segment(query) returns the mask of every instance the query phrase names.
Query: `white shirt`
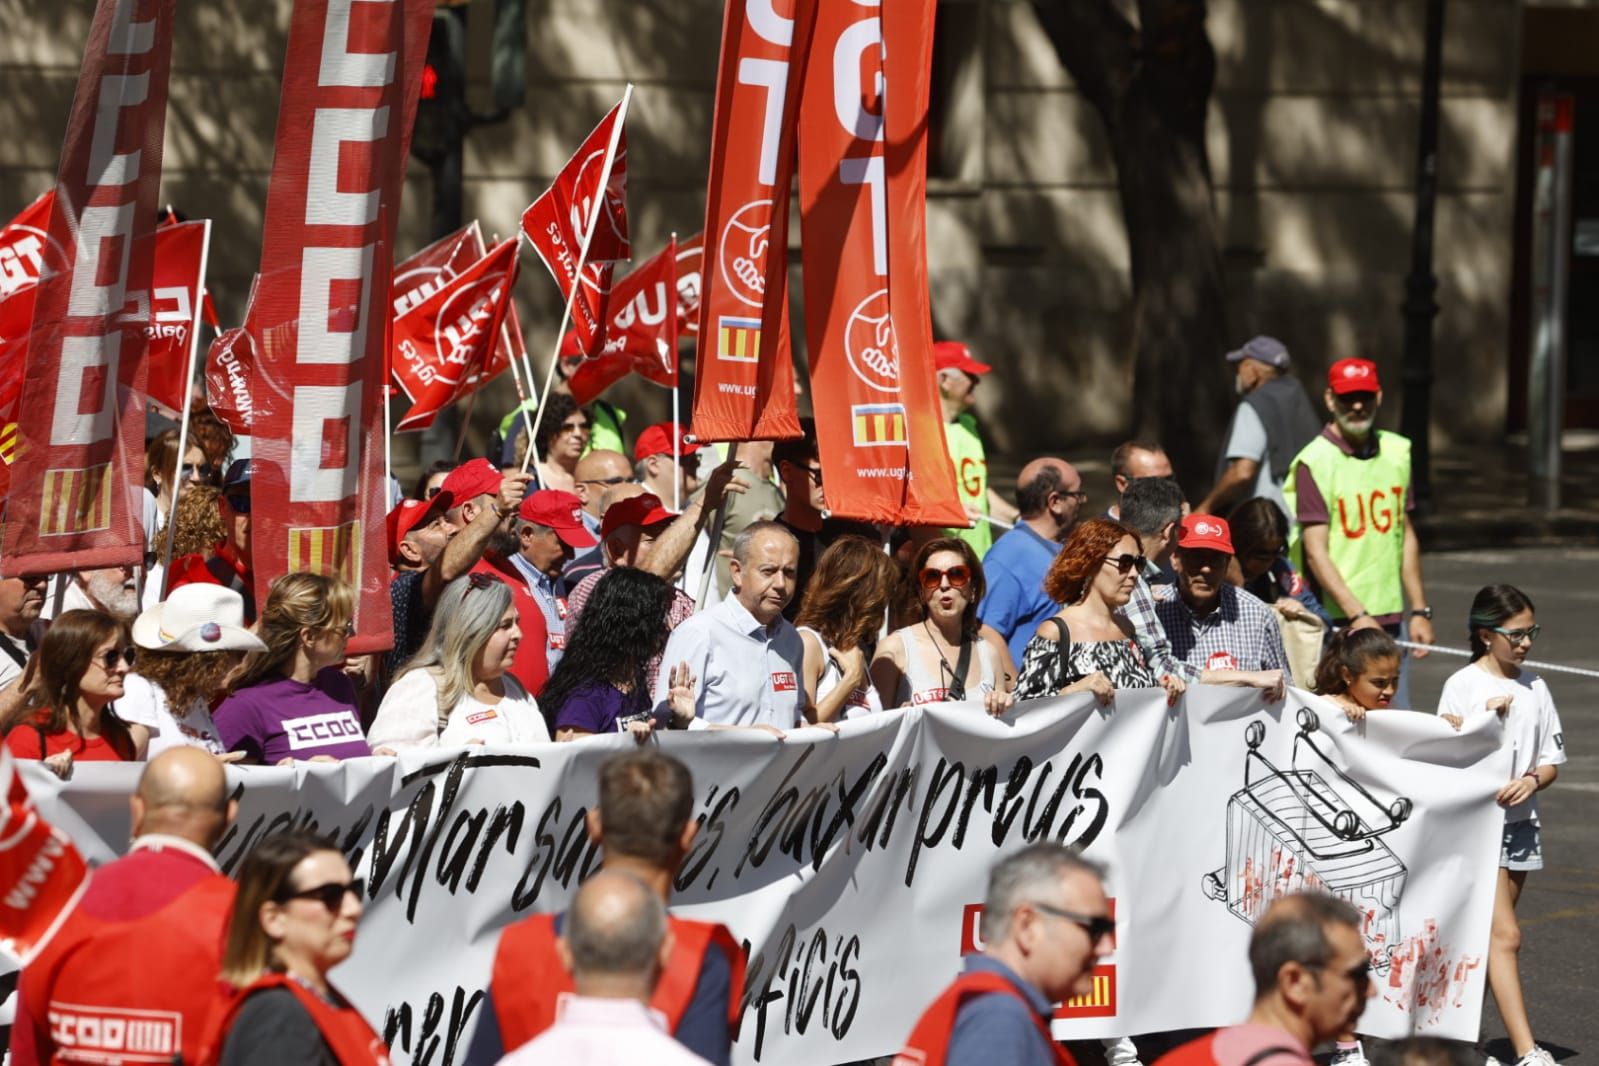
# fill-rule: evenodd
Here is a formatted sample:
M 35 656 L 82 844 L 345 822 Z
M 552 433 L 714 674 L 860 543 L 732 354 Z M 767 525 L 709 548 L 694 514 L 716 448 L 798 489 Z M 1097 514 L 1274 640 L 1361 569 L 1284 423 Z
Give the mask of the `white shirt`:
M 553 581 L 545 574 L 537 570 L 521 553 L 511 555 L 512 562 L 525 580 L 529 593 L 538 605 L 545 620 L 548 641 L 546 651 L 548 669 L 552 674 L 564 654 L 567 607 L 565 598 L 557 595 Z
M 1512 701 L 1504 723 L 1506 743 L 1513 747 L 1513 772 L 1519 775 L 1533 771 L 1537 766 L 1562 764 L 1567 761 L 1559 716 L 1546 683 L 1533 671 L 1523 667 L 1516 679 L 1497 678 L 1474 663 L 1457 671 L 1446 681 L 1440 697 L 1438 712 L 1460 715 L 1463 719 L 1475 714 L 1488 713 L 1486 703 L 1497 696 L 1511 695 Z M 1537 802 L 1535 794 L 1522 804 L 1506 809 L 1506 822 L 1537 820 Z
M 508 672 L 503 677 L 506 696 L 495 704 L 487 704 L 468 694 L 462 696 L 450 713 L 442 732 L 439 728 L 438 682 L 428 669 L 411 670 L 389 687 L 366 737 L 371 748 L 385 746 L 398 750 L 433 747 L 457 747 L 474 740 L 489 744 L 549 743 L 548 729 L 535 701 Z
M 16 662 L 10 655 L 0 652 L 0 691 L 8 688 L 20 679 L 24 666 Z M 24 641 L 19 641 L 4 633 L 0 633 L 0 640 L 6 640 L 23 658 L 25 663 L 30 654 Z
M 781 616 L 769 626 L 762 626 L 731 591 L 720 603 L 688 619 L 670 634 L 654 693 L 658 709 L 665 706 L 669 692 L 671 671 L 686 661 L 697 682 L 696 715 L 705 724 L 751 725 L 764 724 L 787 730 L 801 722 L 806 695 L 799 679 L 803 661 L 803 643 L 796 628 Z
M 833 654 L 833 650 L 816 630 L 807 627 L 796 627 L 803 637 L 808 636 L 816 642 L 823 657 L 823 669 L 816 685 L 816 701 L 819 705 L 842 681 L 842 671 Z M 869 678 L 847 696 L 839 718 L 846 720 L 863 717 L 883 711 L 880 695 Z
M 168 748 L 195 746 L 219 756 L 226 752 L 205 700 L 196 699 L 187 712 L 180 717 L 173 713 L 164 692 L 154 683 L 136 673 L 129 673 L 125 679 L 125 695 L 114 704 L 115 713 L 126 722 L 144 725 L 151 731 L 146 757 L 147 761 Z
M 550 1028 L 499 1061 L 507 1066 L 534 1066 L 541 1063 L 556 1066 L 708 1066 L 708 1061 L 688 1050 L 668 1034 L 664 1017 L 637 1000 L 600 998 L 563 994 L 556 1003 L 556 1020 Z

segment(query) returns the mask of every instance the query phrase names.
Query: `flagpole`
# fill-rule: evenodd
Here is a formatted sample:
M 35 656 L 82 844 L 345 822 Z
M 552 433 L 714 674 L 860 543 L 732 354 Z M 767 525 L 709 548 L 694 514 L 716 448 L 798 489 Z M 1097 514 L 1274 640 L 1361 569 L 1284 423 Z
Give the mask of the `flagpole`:
M 185 479 L 182 475 L 183 460 L 187 450 L 191 412 L 195 383 L 198 346 L 205 294 L 205 286 L 212 221 L 205 218 L 203 232 L 197 295 L 193 312 L 182 409 L 179 413 L 179 428 L 177 462 L 166 524 L 166 534 L 162 551 L 162 572 L 158 600 L 165 600 L 170 580 L 170 571 L 175 540 L 177 507 Z
M 681 436 L 679 430 L 680 417 L 679 408 L 680 402 L 678 385 L 672 387 L 672 442 L 674 471 L 673 488 L 673 511 L 681 511 L 681 501 L 680 496 L 682 477 L 680 465 L 681 457 Z
M 559 358 L 561 342 L 569 322 L 574 302 L 583 284 L 583 274 L 592 240 L 606 202 L 606 193 L 633 88 L 629 82 L 617 110 L 617 119 L 613 126 L 599 180 L 598 189 L 583 236 L 571 290 L 565 302 L 562 318 L 556 333 L 549 367 L 530 431 L 529 447 L 526 452 L 521 469 L 525 474 L 531 464 L 537 462 L 536 433 L 543 417 Z
M 459 466 L 461 460 L 461 456 L 469 427 L 477 396 L 483 385 L 480 386 L 467 395 L 465 410 L 461 417 L 461 424 L 458 433 L 453 455 L 453 462 Z M 490 348 L 490 358 L 492 359 L 494 349 Z

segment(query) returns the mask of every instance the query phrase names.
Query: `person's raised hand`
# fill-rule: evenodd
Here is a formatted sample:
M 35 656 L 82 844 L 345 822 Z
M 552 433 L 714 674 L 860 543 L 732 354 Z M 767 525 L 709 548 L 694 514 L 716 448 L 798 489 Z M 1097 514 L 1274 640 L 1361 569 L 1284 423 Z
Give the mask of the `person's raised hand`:
M 506 517 L 519 511 L 527 492 L 528 487 L 533 478 L 532 474 L 513 470 L 503 476 L 495 498 L 495 510 L 500 517 Z
M 729 492 L 740 494 L 746 493 L 750 488 L 746 479 L 735 476 L 743 469 L 736 465 L 736 459 L 730 455 L 729 459 L 714 468 L 705 480 L 701 504 L 703 512 L 707 513 L 721 506 Z
M 685 725 L 696 716 L 695 686 L 696 680 L 687 662 L 681 662 L 670 669 L 667 703 L 674 722 Z

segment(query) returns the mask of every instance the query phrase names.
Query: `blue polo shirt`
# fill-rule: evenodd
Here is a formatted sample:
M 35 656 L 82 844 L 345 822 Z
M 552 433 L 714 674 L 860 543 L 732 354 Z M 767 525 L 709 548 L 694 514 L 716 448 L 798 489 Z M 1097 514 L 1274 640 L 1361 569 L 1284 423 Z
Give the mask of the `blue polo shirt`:
M 946 1055 L 946 1066 L 984 1066 L 1001 1063 L 1011 1066 L 1055 1066 L 1056 1060 L 1051 1043 L 1045 1040 L 1031 1014 L 1050 1019 L 1054 1007 L 1043 994 L 1002 962 L 981 954 L 966 956 L 964 971 L 997 973 L 1015 987 L 1026 1000 L 1026 1005 L 1014 996 L 998 992 L 975 996 L 965 1001 L 958 1011 Z
M 987 589 L 978 609 L 979 620 L 993 629 L 1007 642 L 1014 663 L 1021 664 L 1024 650 L 1038 624 L 1060 608 L 1044 593 L 1042 581 L 1062 545 L 1042 537 L 1022 520 L 997 540 L 982 560 Z

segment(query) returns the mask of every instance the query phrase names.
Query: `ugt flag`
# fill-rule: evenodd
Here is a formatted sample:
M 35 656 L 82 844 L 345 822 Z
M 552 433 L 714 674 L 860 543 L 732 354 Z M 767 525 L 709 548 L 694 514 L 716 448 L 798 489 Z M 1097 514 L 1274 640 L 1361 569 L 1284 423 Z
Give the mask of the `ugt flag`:
M 621 102 L 606 115 L 556 177 L 553 183 L 522 215 L 522 232 L 550 271 L 569 307 L 582 352 L 592 355 L 603 341 L 613 263 L 631 259 L 626 207 L 626 160 L 625 115 L 631 87 Z
M 677 249 L 675 238 L 657 255 L 625 276 L 613 289 L 606 338 L 600 353 L 580 364 L 568 382 L 574 399 L 584 405 L 632 371 L 663 387 L 672 388 L 678 384 L 677 350 L 679 299 L 676 274 Z

